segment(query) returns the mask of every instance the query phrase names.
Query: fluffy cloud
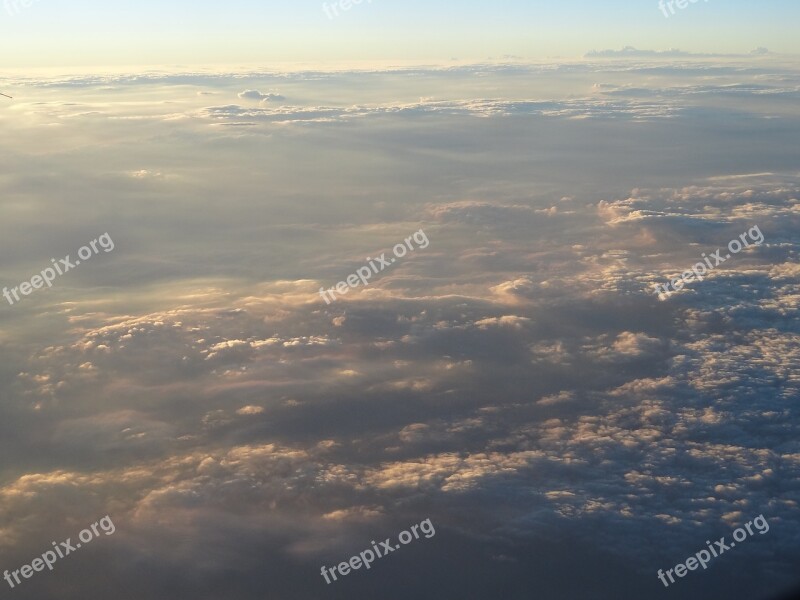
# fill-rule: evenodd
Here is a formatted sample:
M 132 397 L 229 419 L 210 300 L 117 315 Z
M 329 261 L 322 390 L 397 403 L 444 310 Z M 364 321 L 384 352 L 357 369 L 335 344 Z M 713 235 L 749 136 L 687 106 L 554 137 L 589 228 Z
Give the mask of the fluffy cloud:
M 246 90 L 239 93 L 238 97 L 243 99 L 256 100 L 266 102 L 285 100 L 285 97 L 279 94 L 270 92 L 265 94 L 255 90 Z
M 631 64 L 491 67 L 365 72 L 147 76 L 161 91 L 157 101 L 125 77 L 63 79 L 32 83 L 37 97 L 3 122 L 20 141 L 0 141 L 8 156 L 8 227 L 1 244 L 7 282 L 23 281 L 53 257 L 75 252 L 93 231 L 110 231 L 118 247 L 105 259 L 80 268 L 0 314 L 0 449 L 7 460 L 0 483 L 1 545 L 14 568 L 107 513 L 118 530 L 83 564 L 21 590 L 22 597 L 78 599 L 95 591 L 88 569 L 142 597 L 294 597 L 320 597 L 319 569 L 428 517 L 438 526 L 435 541 L 408 550 L 382 578 L 354 580 L 351 597 L 421 595 L 441 584 L 451 597 L 542 591 L 542 598 L 583 597 L 595 576 L 631 582 L 615 598 L 647 598 L 658 582 L 653 573 L 763 512 L 772 530 L 703 576 L 720 592 L 762 594 L 765 580 L 775 589 L 795 576 L 800 492 L 798 437 L 800 271 L 797 267 L 800 183 L 796 168 L 797 115 L 780 100 L 800 79 L 794 71 L 750 66 L 759 82 L 744 81 L 735 64 L 679 65 L 645 89 L 642 63 Z M 705 279 L 660 302 L 652 289 L 756 224 L 765 243 L 726 262 Z M 318 294 L 422 227 L 431 241 L 329 306 Z M 207 106 L 207 87 L 228 98 L 246 85 L 281 90 L 306 102 L 290 106 Z M 353 82 L 387 81 L 389 91 L 367 105 L 352 94 Z M 531 74 L 580 89 L 549 98 L 537 97 Z M 426 75 L 434 99 L 411 99 L 401 92 L 409 76 Z M 508 91 L 500 98 L 466 95 L 477 83 Z M 142 102 L 116 102 L 105 88 L 127 87 Z M 704 588 L 686 583 L 682 598 L 705 598 Z M 238 95 L 247 102 L 275 99 L 250 89 Z M 748 97 L 735 112 L 724 98 Z M 708 122 L 708 104 L 722 116 Z

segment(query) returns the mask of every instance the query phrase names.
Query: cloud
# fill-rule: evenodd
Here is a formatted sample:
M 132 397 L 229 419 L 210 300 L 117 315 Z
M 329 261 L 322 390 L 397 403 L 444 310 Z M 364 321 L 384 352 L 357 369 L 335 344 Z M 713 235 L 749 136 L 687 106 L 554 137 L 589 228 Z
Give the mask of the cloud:
M 703 587 L 686 580 L 681 593 L 689 600 L 707 597 L 707 585 L 724 594 L 757 597 L 796 578 L 798 528 L 798 423 L 800 272 L 797 268 L 800 184 L 796 158 L 797 117 L 790 96 L 800 77 L 768 56 L 761 61 L 671 60 L 651 72 L 646 58 L 598 66 L 592 63 L 303 73 L 171 74 L 64 78 L 31 82 L 32 101 L 4 122 L 6 229 L 2 241 L 4 285 L 27 280 L 53 257 L 73 253 L 99 232 L 111 231 L 118 248 L 0 313 L 0 451 L 6 459 L 0 483 L 0 540 L 9 566 L 19 566 L 108 513 L 118 530 L 75 566 L 21 588 L 22 598 L 77 598 L 125 587 L 138 598 L 186 598 L 320 597 L 319 566 L 330 565 L 430 517 L 438 535 L 387 560 L 379 577 L 347 578 L 346 597 L 421 595 L 437 588 L 446 597 L 524 596 L 534 589 L 546 600 L 584 595 L 598 581 L 626 581 L 612 592 L 620 599 L 651 597 L 655 572 L 763 512 L 771 532 L 706 572 Z M 652 289 L 758 224 L 765 244 L 737 256 L 679 294 L 660 302 Z M 432 242 L 329 306 L 318 291 L 329 287 L 421 228 Z M 230 99 L 253 80 L 265 89 L 292 89 L 293 105 L 251 105 L 266 95 L 242 97 L 245 105 L 209 105 L 200 88 Z M 108 85 L 125 87 L 125 103 L 103 96 Z M 383 86 L 366 103 L 360 92 L 377 80 Z M 427 101 L 406 83 L 421 76 Z
M 265 102 L 280 101 L 285 100 L 285 97 L 279 94 L 271 92 L 264 94 L 256 90 L 248 90 L 238 93 L 238 97 L 243 99 L 256 100 Z
M 599 57 L 618 57 L 641 58 L 661 57 L 662 58 L 679 58 L 693 55 L 688 52 L 681 51 L 677 49 L 671 49 L 662 51 L 652 50 L 640 50 L 630 46 L 626 46 L 619 50 L 606 49 L 606 50 L 588 52 L 585 56 L 588 58 Z

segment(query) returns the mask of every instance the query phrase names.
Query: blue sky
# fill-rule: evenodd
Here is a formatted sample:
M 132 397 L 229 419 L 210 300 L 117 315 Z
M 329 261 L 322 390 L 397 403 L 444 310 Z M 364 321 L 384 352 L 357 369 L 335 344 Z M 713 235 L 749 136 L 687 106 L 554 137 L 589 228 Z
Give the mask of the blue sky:
M 370 61 L 375 60 L 436 61 L 449 59 L 482 60 L 490 56 L 516 55 L 534 59 L 558 56 L 579 56 L 589 50 L 630 46 L 654 49 L 678 48 L 695 52 L 745 53 L 760 45 L 781 53 L 798 53 L 795 24 L 800 13 L 798 3 L 785 0 L 759 3 L 741 0 L 712 0 L 690 5 L 665 19 L 656 0 L 634 2 L 572 0 L 564 2 L 437 2 L 377 0 L 357 5 L 329 20 L 319 0 L 211 2 L 170 1 L 105 2 L 40 0 L 14 11 L 14 0 L 4 0 L 0 10 L 0 68 L 101 65 L 153 65 L 235 63 Z

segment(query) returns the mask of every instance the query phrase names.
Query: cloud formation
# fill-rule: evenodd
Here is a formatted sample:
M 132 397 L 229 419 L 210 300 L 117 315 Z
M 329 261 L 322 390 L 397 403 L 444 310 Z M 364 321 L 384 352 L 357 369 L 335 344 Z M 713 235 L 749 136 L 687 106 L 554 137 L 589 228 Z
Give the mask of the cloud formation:
M 0 473 L 0 542 L 7 567 L 23 564 L 82 524 L 110 514 L 116 535 L 15 592 L 20 598 L 79 598 L 122 589 L 149 598 L 320 598 L 327 592 L 318 569 L 428 517 L 437 526 L 436 540 L 341 586 L 347 597 L 428 597 L 434 588 L 449 597 L 486 598 L 505 588 L 515 598 L 536 589 L 541 598 L 583 597 L 609 580 L 626 582 L 614 598 L 658 597 L 657 570 L 763 512 L 772 529 L 680 590 L 687 600 L 707 597 L 707 588 L 759 598 L 795 582 L 800 536 L 800 452 L 797 447 L 800 370 L 798 242 L 800 179 L 797 167 L 799 73 L 781 64 L 704 62 L 643 67 L 637 54 L 628 62 L 365 72 L 73 78 L 17 82 L 32 92 L 0 120 L 11 133 L 0 142 L 9 159 L 2 180 L 9 233 L 1 240 L 3 282 L 22 281 L 34 265 L 69 252 L 96 230 L 111 231 L 117 246 L 110 259 L 64 277 L 58 285 L 0 313 L 0 449 L 7 461 Z M 317 293 L 422 227 L 432 242 L 330 306 Z M 652 289 L 756 224 L 766 239 L 662 301 Z M 352 81 L 371 86 L 378 77 L 384 91 L 367 102 L 350 95 Z M 404 92 L 410 74 L 430 81 L 423 98 Z M 545 97 L 528 80 L 536 72 L 560 91 Z M 293 104 L 252 104 L 281 99 L 254 90 L 276 86 Z

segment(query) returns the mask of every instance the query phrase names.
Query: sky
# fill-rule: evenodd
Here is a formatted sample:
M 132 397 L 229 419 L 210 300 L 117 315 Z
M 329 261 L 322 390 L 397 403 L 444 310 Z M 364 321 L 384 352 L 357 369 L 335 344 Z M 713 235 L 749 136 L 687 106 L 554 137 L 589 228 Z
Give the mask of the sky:
M 331 21 L 316 3 L 265 3 L 233 13 L 184 4 L 95 5 L 41 1 L 1 19 L 0 89 L 0 164 L 0 589 L 16 599 L 287 600 L 433 599 L 650 600 L 772 600 L 800 582 L 800 266 L 800 62 L 788 29 L 798 10 L 782 3 L 697 2 L 666 19 L 653 2 L 634 10 L 617 3 L 506 4 L 503 12 L 472 2 L 447 11 L 419 2 L 358 4 Z M 729 550 L 681 576 L 678 567 L 713 542 L 727 539 Z M 395 550 L 344 575 L 340 565 L 385 540 Z M 44 569 L 34 561 L 67 540 L 83 544 Z
M 800 15 L 800 6 L 790 0 L 751 1 L 739 0 L 698 1 L 666 18 L 655 0 L 628 0 L 549 2 L 524 0 L 493 3 L 480 1 L 444 2 L 376 0 L 355 5 L 331 19 L 325 14 L 322 1 L 310 0 L 206 2 L 189 0 L 121 2 L 33 0 L 29 7 L 6 0 L 0 12 L 0 67 L 5 69 L 91 66 L 308 63 L 331 66 L 342 62 L 482 60 L 510 55 L 532 59 L 552 57 L 581 57 L 586 51 L 631 46 L 661 50 L 673 48 L 702 53 L 746 53 L 760 46 L 785 54 L 800 54 L 794 23 Z

